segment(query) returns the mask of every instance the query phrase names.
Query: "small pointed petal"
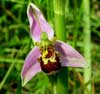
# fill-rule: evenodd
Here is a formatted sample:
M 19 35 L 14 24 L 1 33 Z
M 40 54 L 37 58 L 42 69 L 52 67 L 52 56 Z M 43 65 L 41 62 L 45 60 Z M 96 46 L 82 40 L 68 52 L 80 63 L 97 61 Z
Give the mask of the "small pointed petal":
M 77 67 L 86 67 L 86 62 L 83 56 L 77 51 L 68 44 L 65 43 L 61 41 L 56 41 L 54 45 L 55 49 L 61 53 L 60 59 L 62 66 L 66 66 Z
M 41 55 L 38 47 L 34 47 L 28 55 L 25 60 L 21 74 L 22 82 L 22 86 L 24 86 L 30 79 L 31 81 L 31 78 L 37 74 L 37 73 L 41 71 L 40 62 L 39 64 L 37 60 Z
M 52 39 L 54 35 L 54 32 L 50 25 L 47 23 L 43 15 L 39 9 L 33 4 L 31 3 L 30 2 L 27 9 L 27 13 L 30 25 L 30 29 L 32 38 L 34 41 L 39 42 L 41 41 L 41 34 L 42 32 L 46 32 L 48 36 L 48 39 Z

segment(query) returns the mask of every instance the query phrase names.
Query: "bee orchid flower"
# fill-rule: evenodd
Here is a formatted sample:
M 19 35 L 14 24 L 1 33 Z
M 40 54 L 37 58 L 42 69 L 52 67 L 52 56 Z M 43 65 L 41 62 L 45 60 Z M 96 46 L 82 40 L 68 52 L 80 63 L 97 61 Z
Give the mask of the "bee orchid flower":
M 63 42 L 59 40 L 53 40 L 54 34 L 54 32 L 52 28 L 45 19 L 42 13 L 34 4 L 30 3 L 29 4 L 27 9 L 27 13 L 30 25 L 30 34 L 32 38 L 37 45 L 30 51 L 26 58 L 22 69 L 21 76 L 22 80 L 22 84 L 23 86 L 30 80 L 39 72 L 42 71 L 48 74 L 51 74 L 60 70 L 61 67 L 67 67 L 65 66 L 76 67 L 84 67 L 86 66 L 86 62 L 84 58 L 81 54 L 68 44 Z

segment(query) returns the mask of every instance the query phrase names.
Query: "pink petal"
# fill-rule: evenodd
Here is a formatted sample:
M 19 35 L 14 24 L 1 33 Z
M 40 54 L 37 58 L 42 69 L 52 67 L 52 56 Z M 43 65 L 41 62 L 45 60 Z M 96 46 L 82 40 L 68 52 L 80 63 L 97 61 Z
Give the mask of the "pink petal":
M 21 74 L 22 82 L 23 87 L 30 79 L 31 81 L 31 78 L 37 74 L 37 73 L 41 71 L 40 62 L 39 64 L 37 60 L 41 55 L 38 47 L 34 47 L 28 55 L 25 60 Z
M 32 39 L 37 42 L 41 41 L 41 34 L 42 32 L 46 32 L 48 35 L 48 39 L 52 39 L 54 35 L 54 32 L 50 25 L 47 23 L 42 13 L 41 12 L 34 4 L 30 3 L 28 6 L 27 11 L 27 13 L 30 25 L 30 28 Z
M 68 44 L 65 43 L 61 41 L 56 41 L 54 45 L 55 49 L 61 53 L 60 61 L 61 59 L 62 66 L 66 66 L 79 67 L 86 67 L 86 62 L 83 56 L 77 51 Z

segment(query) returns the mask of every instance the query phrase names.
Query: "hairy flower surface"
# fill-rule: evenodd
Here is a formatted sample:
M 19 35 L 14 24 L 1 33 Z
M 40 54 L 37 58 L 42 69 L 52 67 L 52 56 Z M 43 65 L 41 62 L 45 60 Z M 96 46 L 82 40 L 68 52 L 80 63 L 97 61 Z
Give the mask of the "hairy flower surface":
M 48 74 L 51 74 L 60 70 L 60 68 L 64 66 L 79 67 L 84 67 L 86 66 L 86 62 L 82 55 L 68 44 L 63 42 L 59 40 L 57 40 L 53 41 L 54 33 L 53 29 L 52 28 L 47 22 L 41 12 L 34 4 L 30 3 L 29 4 L 27 9 L 27 13 L 30 25 L 30 34 L 32 38 L 37 45 L 30 51 L 25 60 L 21 74 L 22 82 L 23 86 L 30 80 L 31 80 L 33 76 L 34 76 L 39 72 L 42 70 L 44 72 Z

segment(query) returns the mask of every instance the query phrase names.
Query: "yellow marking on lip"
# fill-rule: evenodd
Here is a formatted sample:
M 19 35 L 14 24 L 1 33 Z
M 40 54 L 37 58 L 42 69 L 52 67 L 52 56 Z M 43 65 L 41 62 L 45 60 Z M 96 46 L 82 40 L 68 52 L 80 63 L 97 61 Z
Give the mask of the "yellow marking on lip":
M 52 56 L 48 58 L 45 58 L 45 57 L 48 53 L 47 51 L 47 54 L 42 55 L 42 59 L 44 63 L 44 64 L 48 64 L 48 62 L 54 63 L 52 62 L 57 62 L 55 58 L 56 58 L 55 54 Z
M 44 58 L 42 56 L 42 59 L 44 63 L 44 64 L 48 64 L 48 62 L 54 63 L 52 62 L 57 62 L 55 58 L 56 57 Z
M 49 54 L 48 49 L 48 47 L 46 45 L 44 48 L 43 46 L 42 56 L 42 60 L 44 64 L 48 64 L 48 62 L 55 63 L 53 62 L 57 62 L 56 58 L 56 54 L 59 58 L 60 54 L 61 53 L 54 51 L 52 56 L 48 58 L 46 58 L 46 54 L 47 56 Z
M 43 47 L 42 57 L 44 58 L 48 53 L 47 47 L 45 47 L 44 49 Z

